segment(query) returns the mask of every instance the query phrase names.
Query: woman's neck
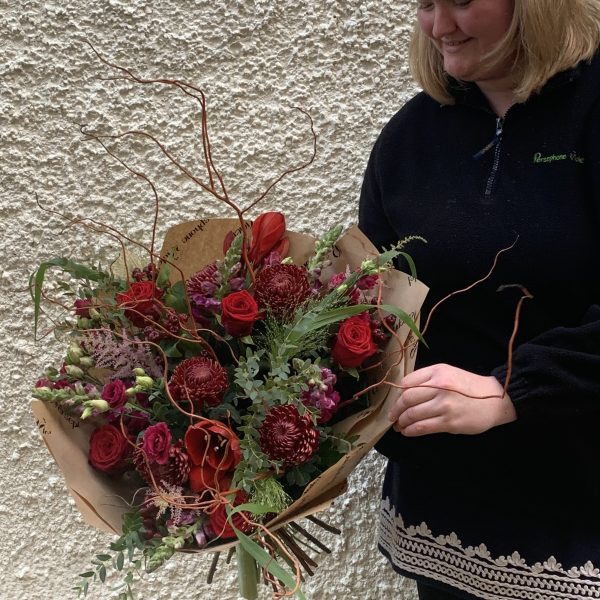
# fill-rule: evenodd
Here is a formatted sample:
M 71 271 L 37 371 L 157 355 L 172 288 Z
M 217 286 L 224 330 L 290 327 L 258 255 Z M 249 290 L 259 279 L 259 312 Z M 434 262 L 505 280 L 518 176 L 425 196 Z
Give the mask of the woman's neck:
M 494 112 L 500 117 L 504 117 L 507 112 L 515 102 L 513 83 L 509 76 L 503 79 L 499 79 L 480 81 L 476 82 L 481 91 L 487 99 Z

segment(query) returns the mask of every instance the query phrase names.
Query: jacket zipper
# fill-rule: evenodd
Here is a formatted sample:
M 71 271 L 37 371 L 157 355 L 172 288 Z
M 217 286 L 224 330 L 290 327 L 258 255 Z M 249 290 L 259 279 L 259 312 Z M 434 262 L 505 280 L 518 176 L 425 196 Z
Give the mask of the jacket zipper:
M 494 157 L 491 172 L 488 178 L 484 196 L 485 200 L 489 200 L 491 196 L 499 165 L 500 159 L 500 154 L 504 122 L 504 118 L 500 117 L 496 117 L 496 125 L 495 136 L 493 140 L 481 150 L 474 155 L 474 159 L 479 159 L 490 150 L 494 147 Z

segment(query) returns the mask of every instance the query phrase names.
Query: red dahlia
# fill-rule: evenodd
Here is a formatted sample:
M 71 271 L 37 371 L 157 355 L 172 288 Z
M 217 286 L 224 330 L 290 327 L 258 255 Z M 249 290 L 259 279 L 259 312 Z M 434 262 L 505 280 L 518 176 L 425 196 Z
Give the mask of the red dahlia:
M 273 407 L 268 413 L 258 430 L 260 438 L 259 442 L 262 450 L 270 459 L 283 461 L 285 467 L 290 467 L 302 464 L 310 460 L 317 449 L 319 441 L 319 433 L 313 425 L 311 417 L 308 412 L 301 416 L 294 405 L 284 405 Z
M 172 485 L 180 485 L 187 481 L 190 471 L 190 465 L 188 456 L 183 450 L 181 442 L 179 442 L 174 446 L 170 447 L 168 461 L 164 464 L 159 464 L 148 459 L 144 454 L 141 447 L 137 447 L 133 455 L 133 461 L 137 471 L 148 484 L 152 485 L 151 471 L 157 486 L 161 483 Z
M 221 402 L 224 394 L 229 386 L 226 370 L 216 361 L 204 356 L 199 356 L 182 361 L 175 369 L 169 382 L 169 389 L 174 399 L 178 401 L 192 401 L 202 405 L 216 406 Z
M 187 295 L 191 298 L 194 294 L 207 295 L 207 290 L 209 291 L 218 285 L 218 269 L 216 263 L 211 263 L 193 275 L 186 283 Z
M 255 292 L 255 297 L 260 307 L 268 309 L 277 318 L 283 319 L 291 316 L 295 310 L 305 302 L 309 295 L 310 289 L 306 269 L 292 264 L 277 264 L 264 267 L 256 277 Z

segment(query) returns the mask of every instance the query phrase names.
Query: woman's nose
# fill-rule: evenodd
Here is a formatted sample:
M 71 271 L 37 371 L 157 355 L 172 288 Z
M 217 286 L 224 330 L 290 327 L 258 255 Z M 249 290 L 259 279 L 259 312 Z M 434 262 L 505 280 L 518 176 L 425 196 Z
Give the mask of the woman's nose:
M 449 34 L 453 33 L 457 28 L 456 23 L 453 16 L 452 7 L 448 6 L 445 2 L 435 3 L 433 10 L 434 10 L 434 20 L 432 34 L 435 39 L 440 39 Z

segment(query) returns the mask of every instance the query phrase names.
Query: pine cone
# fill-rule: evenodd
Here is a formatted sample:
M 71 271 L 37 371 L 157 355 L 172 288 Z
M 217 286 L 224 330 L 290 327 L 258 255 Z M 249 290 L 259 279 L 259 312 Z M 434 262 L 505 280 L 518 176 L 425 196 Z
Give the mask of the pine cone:
M 259 441 L 261 448 L 270 459 L 283 461 L 284 467 L 293 467 L 309 461 L 317 450 L 319 442 L 319 433 L 312 423 L 311 415 L 307 412 L 302 417 L 294 405 L 274 406 L 266 416 L 262 424 L 258 429 L 259 435 Z
M 183 451 L 181 442 L 179 442 L 170 448 L 168 462 L 163 465 L 153 462 L 148 463 L 141 448 L 137 447 L 133 455 L 133 461 L 137 471 L 148 484 L 152 485 L 151 471 L 156 484 L 180 485 L 186 482 L 188 478 L 190 470 L 188 455 Z

